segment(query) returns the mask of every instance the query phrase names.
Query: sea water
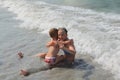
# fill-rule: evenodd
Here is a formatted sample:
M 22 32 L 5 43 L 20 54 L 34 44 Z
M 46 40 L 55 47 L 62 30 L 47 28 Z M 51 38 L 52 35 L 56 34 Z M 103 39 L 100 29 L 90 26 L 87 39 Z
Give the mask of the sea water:
M 0 50 L 0 80 L 36 80 L 62 80 L 60 79 L 67 80 L 119 80 L 120 78 L 120 67 L 119 69 L 120 63 L 120 4 L 119 6 L 120 2 L 119 0 L 0 0 L 0 45 L 1 43 Z M 80 59 L 80 65 L 76 65 L 74 69 L 59 68 L 55 68 L 51 70 L 44 71 L 31 75 L 27 77 L 21 77 L 19 74 L 19 70 L 24 67 L 20 66 L 22 65 L 21 60 L 18 59 L 17 53 L 21 50 L 24 54 L 24 56 L 30 57 L 35 54 L 41 52 L 45 52 L 48 50 L 45 46 L 46 42 L 49 41 L 48 32 L 48 30 L 53 27 L 57 27 L 55 28 L 63 27 L 67 28 L 68 32 L 68 37 L 74 39 L 75 46 L 77 51 L 76 58 L 76 59 Z

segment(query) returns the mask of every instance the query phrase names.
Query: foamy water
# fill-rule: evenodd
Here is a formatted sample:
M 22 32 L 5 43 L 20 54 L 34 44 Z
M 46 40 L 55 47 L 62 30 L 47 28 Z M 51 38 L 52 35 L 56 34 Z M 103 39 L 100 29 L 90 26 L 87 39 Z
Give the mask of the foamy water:
M 3 7 L 7 7 L 9 11 L 10 11 L 16 14 L 16 19 L 19 20 L 24 21 L 17 27 L 33 30 L 37 30 L 38 34 L 39 33 L 47 34 L 48 30 L 53 27 L 57 27 L 55 28 L 61 27 L 65 27 L 68 29 L 69 33 L 68 33 L 70 38 L 72 38 L 75 40 L 75 44 L 77 51 L 77 53 L 82 54 L 87 54 L 92 56 L 94 61 L 98 62 L 104 69 L 108 70 L 114 74 L 115 74 L 115 76 L 116 80 L 119 80 L 120 78 L 120 54 L 120 16 L 119 14 L 111 13 L 97 12 L 89 9 L 85 9 L 77 7 L 67 6 L 61 6 L 45 3 L 46 2 L 36 1 L 18 0 L 0 0 L 0 5 Z

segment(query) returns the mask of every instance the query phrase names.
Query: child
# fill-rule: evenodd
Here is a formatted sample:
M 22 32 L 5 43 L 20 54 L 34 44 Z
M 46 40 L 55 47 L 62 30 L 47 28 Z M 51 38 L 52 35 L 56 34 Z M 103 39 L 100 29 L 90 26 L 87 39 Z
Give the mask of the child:
M 59 46 L 57 41 L 58 39 L 58 30 L 56 28 L 52 28 L 51 30 L 50 28 L 49 34 L 51 38 L 51 41 L 47 43 L 49 43 L 49 45 L 47 45 L 48 49 L 48 51 L 45 56 L 45 62 L 49 64 L 51 66 L 52 66 L 60 60 L 59 56 L 57 56 L 57 54 L 59 51 Z

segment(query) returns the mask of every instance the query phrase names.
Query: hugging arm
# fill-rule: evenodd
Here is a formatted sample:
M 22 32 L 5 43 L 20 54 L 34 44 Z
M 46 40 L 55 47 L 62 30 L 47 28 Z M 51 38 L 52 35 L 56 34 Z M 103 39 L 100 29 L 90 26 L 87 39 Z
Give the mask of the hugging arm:
M 69 45 L 67 46 L 69 47 L 65 47 L 63 43 L 62 44 L 60 41 L 59 46 L 61 49 L 66 51 L 74 55 L 76 54 L 76 51 L 73 40 L 71 40 Z

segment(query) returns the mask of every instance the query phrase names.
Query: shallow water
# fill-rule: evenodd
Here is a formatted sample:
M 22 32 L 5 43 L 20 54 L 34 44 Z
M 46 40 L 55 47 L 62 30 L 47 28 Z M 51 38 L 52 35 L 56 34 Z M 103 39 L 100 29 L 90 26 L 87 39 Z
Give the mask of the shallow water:
M 94 79 L 101 80 L 101 77 L 98 76 L 102 76 L 102 80 L 106 80 L 106 79 L 113 80 L 113 75 L 107 71 L 104 70 L 99 66 L 95 63 L 94 65 L 93 62 L 89 60 L 91 58 L 86 56 L 85 55 L 82 59 L 82 55 L 81 57 L 77 56 L 76 61 L 78 64 L 75 65 L 74 68 L 54 68 L 51 70 L 41 71 L 34 73 L 29 76 L 25 77 L 19 75 L 19 71 L 25 67 L 30 68 L 28 67 L 34 68 L 32 67 L 37 67 L 39 66 L 34 66 L 38 63 L 41 67 L 44 63 L 41 63 L 39 64 L 37 59 L 37 62 L 36 59 L 32 61 L 32 60 L 31 56 L 41 51 L 41 52 L 46 51 L 45 46 L 45 44 L 49 39 L 47 35 L 41 34 L 36 33 L 36 31 L 26 30 L 17 28 L 16 26 L 22 22 L 16 20 L 15 23 L 13 17 L 11 17 L 8 15 L 7 14 L 8 18 L 7 16 L 8 19 L 5 20 L 5 22 L 11 18 L 11 27 L 7 24 L 3 26 L 0 27 L 1 33 L 0 43 L 3 45 L 0 47 L 1 51 L 0 50 L 1 55 L 0 62 L 0 79 L 5 80 L 34 80 L 59 80 L 63 79 L 70 80 L 92 80 Z M 20 50 L 21 51 L 24 53 L 24 58 L 26 59 L 21 60 L 20 61 L 17 55 L 17 54 Z M 10 14 L 13 16 L 14 15 L 10 13 L 5 10 L 3 13 Z M 28 63 L 30 63 L 33 65 L 29 66 L 28 66 Z M 101 74 L 101 72 L 104 72 L 104 74 Z M 4 34 L 2 34 L 3 33 L 4 31 Z M 45 43 L 40 43 L 43 42 Z M 4 17 L 3 15 L 2 17 Z M 36 63 L 34 64 L 32 63 Z M 109 78 L 110 75 L 110 79 Z M 85 58 L 87 59 L 84 59 Z M 100 79 L 97 79 L 98 78 Z
M 112 11 L 105 12 L 105 14 L 102 10 L 98 10 L 101 12 L 97 12 L 97 10 L 92 9 L 87 6 L 86 7 L 88 8 L 84 8 L 84 6 L 79 6 L 71 0 L 70 4 L 67 2 L 62 6 L 60 5 L 64 3 L 62 1 L 59 5 L 55 2 L 56 5 L 39 1 L 40 0 L 31 1 L 33 0 L 20 0 L 22 1 L 14 0 L 0 0 L 1 7 L 0 10 L 0 44 L 1 44 L 0 49 L 0 79 L 5 80 L 24 80 L 22 79 L 29 80 L 27 79 L 34 80 L 57 80 L 65 79 L 72 80 L 115 80 L 119 80 L 120 70 L 119 66 L 120 66 L 119 62 L 120 58 L 119 59 L 120 41 L 120 17 L 119 12 L 117 13 L 118 12 L 111 13 Z M 24 56 L 30 57 L 35 54 L 41 52 L 46 52 L 47 50 L 45 46 L 46 43 L 49 39 L 48 34 L 47 34 L 49 29 L 53 27 L 57 28 L 63 26 L 67 28 L 69 32 L 68 33 L 70 38 L 72 38 L 75 40 L 75 44 L 77 51 L 76 61 L 82 60 L 79 65 L 76 65 L 75 68 L 70 69 L 62 68 L 55 68 L 51 70 L 43 71 L 35 73 L 27 77 L 23 77 L 19 75 L 19 70 L 22 68 L 27 66 L 28 65 L 23 65 L 18 59 L 17 53 L 21 50 L 24 54 Z M 28 59 L 29 60 L 25 60 L 25 62 L 33 62 Z M 75 6 L 72 4 L 76 4 L 77 7 L 73 7 Z M 106 10 L 110 10 L 107 7 Z M 66 5 L 70 5 L 71 6 L 64 6 Z M 55 0 L 50 0 L 53 1 Z
M 71 6 L 85 8 L 86 9 L 90 9 L 101 12 L 104 12 L 111 13 L 109 12 L 114 13 L 120 13 L 120 4 L 119 6 L 120 2 L 119 0 L 40 0 L 38 1 L 43 1 L 54 4 L 63 5 Z

